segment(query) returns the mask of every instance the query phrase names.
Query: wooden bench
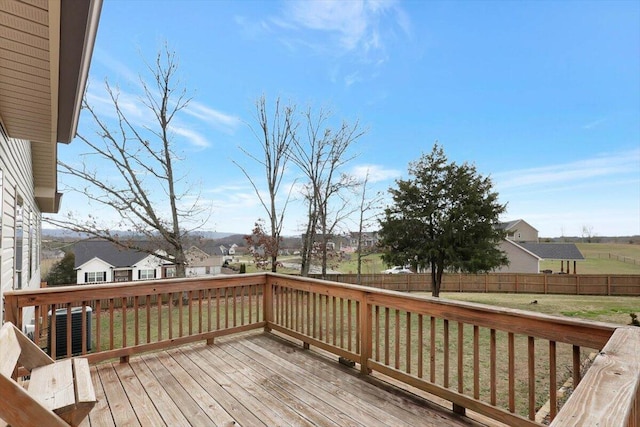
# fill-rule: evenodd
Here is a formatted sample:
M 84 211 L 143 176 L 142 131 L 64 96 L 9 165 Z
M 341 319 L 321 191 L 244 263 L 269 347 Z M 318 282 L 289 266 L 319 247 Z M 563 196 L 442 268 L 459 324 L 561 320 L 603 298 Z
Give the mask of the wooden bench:
M 96 399 L 87 359 L 77 358 L 54 361 L 33 342 L 11 323 L 7 322 L 0 329 L 0 419 L 14 427 L 23 426 L 78 426 L 96 404 Z M 20 365 L 30 372 L 30 379 L 26 389 L 16 381 L 14 374 Z

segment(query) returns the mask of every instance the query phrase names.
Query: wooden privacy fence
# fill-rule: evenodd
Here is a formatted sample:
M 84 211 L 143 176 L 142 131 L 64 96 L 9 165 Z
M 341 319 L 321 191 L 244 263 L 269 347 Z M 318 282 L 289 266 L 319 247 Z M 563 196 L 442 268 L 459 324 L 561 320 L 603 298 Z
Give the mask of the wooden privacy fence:
M 397 292 L 269 273 L 261 273 L 205 279 L 182 279 L 6 292 L 5 297 L 5 319 L 21 326 L 24 315 L 32 312 L 35 317 L 35 340 L 48 345 L 55 359 L 58 340 L 65 339 L 64 357 L 76 353 L 86 354 L 92 362 L 119 357 L 124 361 L 134 354 L 200 340 L 212 344 L 215 337 L 259 328 L 284 334 L 301 341 L 305 347 L 315 346 L 356 363 L 364 374 L 377 372 L 450 401 L 453 410 L 463 414 L 468 409 L 510 425 L 536 425 L 536 411 L 548 401 L 553 425 L 617 425 L 638 427 L 640 423 L 640 328 L 562 318 L 516 310 L 409 295 Z M 569 376 L 576 390 L 562 408 L 556 392 Z M 584 372 L 582 367 L 589 353 L 598 353 L 591 368 Z M 65 321 L 64 336 L 57 331 L 56 324 Z M 75 332 L 72 318 L 74 312 L 80 313 Z M 79 337 L 81 344 L 76 351 L 71 342 Z M 49 318 L 48 328 L 42 327 L 44 317 Z
M 451 273 L 443 275 L 441 292 L 475 292 L 551 294 L 592 295 L 619 296 L 640 296 L 640 275 L 597 275 L 585 274 L 581 275 L 559 274 L 490 273 L 486 274 L 464 274 Z M 431 274 L 361 274 L 361 285 L 382 289 L 402 291 L 431 291 Z M 331 274 L 326 276 L 326 280 L 357 285 L 357 274 Z M 320 275 L 314 275 L 316 279 Z

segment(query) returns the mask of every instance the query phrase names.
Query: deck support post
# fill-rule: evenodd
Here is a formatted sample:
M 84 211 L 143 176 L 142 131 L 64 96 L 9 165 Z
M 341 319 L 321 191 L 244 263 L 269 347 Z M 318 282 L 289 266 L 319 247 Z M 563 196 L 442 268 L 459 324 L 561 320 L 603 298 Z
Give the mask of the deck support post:
M 206 345 L 210 346 L 214 344 L 214 338 L 208 338 L 206 341 Z
M 120 359 L 120 364 L 125 364 L 129 363 L 129 356 L 127 355 L 125 356 L 121 356 Z

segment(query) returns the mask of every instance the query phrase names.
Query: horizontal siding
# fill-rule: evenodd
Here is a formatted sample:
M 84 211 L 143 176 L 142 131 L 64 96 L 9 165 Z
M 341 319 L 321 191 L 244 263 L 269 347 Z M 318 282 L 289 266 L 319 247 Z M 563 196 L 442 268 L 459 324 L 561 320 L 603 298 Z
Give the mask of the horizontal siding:
M 38 288 L 40 281 L 40 265 L 37 246 L 40 242 L 41 224 L 40 220 L 41 214 L 35 200 L 31 153 L 31 142 L 22 140 L 8 139 L 0 133 L 0 169 L 2 173 L 2 193 L 0 209 L 1 220 L 0 227 L 0 294 L 6 290 L 12 289 L 14 284 L 15 240 L 15 228 L 16 224 L 15 207 L 19 196 L 23 202 L 23 227 L 22 288 Z M 34 225 L 33 242 L 29 244 L 29 228 L 32 221 Z M 29 250 L 34 251 L 29 257 Z M 0 310 L 2 303 L 0 297 Z

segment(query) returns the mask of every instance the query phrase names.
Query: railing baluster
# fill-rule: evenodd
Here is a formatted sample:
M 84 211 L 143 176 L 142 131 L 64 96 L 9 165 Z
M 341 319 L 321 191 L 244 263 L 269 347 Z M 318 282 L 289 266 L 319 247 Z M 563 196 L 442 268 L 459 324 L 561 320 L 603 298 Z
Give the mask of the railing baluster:
M 237 327 L 237 311 L 238 307 L 237 300 L 237 287 L 234 286 L 232 289 L 232 293 L 233 311 L 233 327 Z
M 400 366 L 400 313 L 398 309 L 395 309 L 395 318 L 394 316 L 395 324 L 395 329 L 394 362 L 394 367 L 399 370 Z
M 581 372 L 580 347 L 573 344 L 572 349 L 572 354 L 573 376 L 572 374 L 573 380 L 573 390 L 577 387 L 580 382 L 581 378 Z
M 323 323 L 324 325 L 323 319 L 324 321 L 323 314 L 323 297 L 322 295 L 318 295 L 318 315 L 317 319 L 318 329 L 318 339 L 323 342 Z
M 375 309 L 374 319 L 375 331 L 375 359 L 378 363 L 380 360 L 380 306 L 376 304 Z
M 430 315 L 430 382 L 435 384 L 436 380 L 436 322 L 436 318 Z
M 362 308 L 360 301 L 355 301 L 356 319 L 356 332 L 355 336 L 356 344 L 356 353 L 360 354 L 367 349 L 361 349 L 361 336 L 360 332 L 366 325 L 361 326 L 361 310 L 369 310 L 369 306 L 367 303 L 367 307 Z M 368 335 L 370 341 L 371 339 L 370 332 Z
M 339 324 L 340 332 L 340 348 L 345 348 L 344 343 L 344 300 L 343 298 L 339 298 L 340 310 L 339 309 L 340 326 Z
M 72 329 L 71 325 L 72 317 L 72 307 L 71 303 L 67 303 L 67 307 L 66 328 L 66 353 L 67 357 L 72 355 Z M 20 319 L 22 319 L 22 315 L 20 315 Z
M 317 326 L 320 322 L 319 323 L 319 319 L 317 316 L 317 294 L 314 292 L 312 295 L 312 317 L 313 321 L 312 330 L 312 336 L 313 338 L 317 338 Z
M 348 346 L 348 351 L 351 351 L 352 347 L 352 303 L 351 299 L 347 299 L 347 309 L 348 317 L 347 326 L 348 334 L 347 338 Z
M 336 302 L 336 298 L 337 297 L 333 296 L 331 297 L 332 303 L 332 343 L 335 347 L 337 340 L 337 333 L 338 335 L 337 326 L 337 317 Z
M 149 343 L 151 342 L 151 297 L 150 295 L 146 295 L 146 342 Z
M 122 348 L 127 347 L 127 299 L 128 298 L 125 297 L 121 298 L 121 307 L 122 315 L 121 313 L 122 333 Z
M 405 370 L 407 373 L 411 373 L 411 337 L 412 339 L 411 332 L 411 312 L 407 311 L 406 314 L 406 340 L 405 344 L 406 360 L 406 365 Z
M 41 335 L 40 320 L 42 316 L 41 311 L 41 307 L 42 306 L 38 305 L 34 308 L 35 323 L 34 330 L 34 341 L 40 348 Z M 0 323 L 2 323 L 2 319 L 0 319 Z
M 225 316 L 225 329 L 229 329 L 229 297 L 228 293 L 229 289 L 228 288 L 224 288 L 224 296 Z
M 133 303 L 134 317 L 134 345 L 139 345 L 139 296 L 137 295 L 135 296 L 134 297 Z
M 444 338 L 443 336 L 444 344 L 444 364 L 443 368 L 444 380 L 444 387 L 447 388 L 449 387 L 449 358 L 450 354 L 449 339 L 449 322 L 446 318 L 443 321 L 443 328 Z
M 550 421 L 554 419 L 557 413 L 557 374 L 556 341 L 549 341 L 549 393 L 550 411 L 549 415 L 550 417 Z
M 256 286 L 252 285 L 248 287 L 248 304 L 249 308 L 248 313 L 248 323 L 251 324 L 252 322 L 253 305 L 252 302 L 252 289 Z
M 87 319 L 86 312 L 87 302 L 82 300 L 81 319 L 81 355 L 87 355 L 87 349 L 88 345 L 87 340 Z M 37 336 L 37 334 L 33 337 Z
M 418 314 L 418 327 L 417 336 L 418 334 L 417 343 L 417 374 L 419 378 L 423 378 L 423 356 L 424 358 L 423 351 L 424 344 L 423 323 L 423 314 Z
M 305 292 L 306 312 L 306 317 L 305 334 L 310 337 L 312 333 L 311 328 L 311 293 L 309 292 Z
M 101 341 L 101 300 L 97 299 L 96 302 L 95 321 L 96 319 L 96 351 L 100 352 L 101 350 L 102 352 Z
M 496 348 L 496 330 L 491 328 L 490 333 L 490 405 L 496 405 L 497 397 L 497 384 L 496 379 L 497 375 L 496 370 L 496 357 L 497 353 Z
M 51 344 L 50 353 L 52 359 L 56 361 L 57 353 L 56 355 L 57 345 L 57 308 L 55 304 L 51 304 L 51 317 L 49 333 L 50 337 Z
M 389 307 L 385 307 L 385 324 L 384 333 L 385 337 L 384 344 L 384 361 L 385 365 L 389 365 L 389 358 L 390 348 L 389 350 L 390 342 L 390 328 L 389 330 L 390 322 L 390 311 Z
M 157 295 L 156 293 L 156 302 L 158 310 L 157 311 L 158 318 L 157 322 L 158 330 L 157 342 L 162 341 L 162 294 L 158 293 Z
M 207 288 L 204 292 L 206 293 L 206 302 L 207 324 L 206 331 L 211 333 L 212 329 L 212 298 L 211 296 L 212 290 L 211 288 Z
M 188 291 L 188 324 L 189 322 L 188 329 L 188 334 L 189 336 L 193 334 L 193 293 L 192 291 Z M 234 317 L 234 327 L 235 325 L 235 315 Z
M 203 332 L 203 302 L 204 294 L 202 290 L 198 290 L 197 292 L 198 298 L 198 332 L 201 333 Z
M 476 325 L 474 325 L 473 330 L 473 373 L 474 389 L 473 394 L 475 399 L 479 399 L 480 391 L 480 366 L 479 355 L 480 351 L 479 346 L 479 327 Z
M 173 322 L 174 322 L 173 318 L 174 304 L 173 300 L 174 294 L 173 292 L 169 292 L 168 295 L 167 309 L 168 311 L 168 337 L 169 339 L 173 339 Z
M 330 302 L 330 298 L 327 294 L 325 297 L 325 342 L 329 343 L 330 341 Z
M 458 369 L 457 378 L 458 393 L 464 393 L 464 324 L 458 321 L 457 340 L 457 371 Z
M 508 334 L 508 384 L 509 394 L 508 392 L 509 400 L 508 404 L 510 413 L 515 413 L 515 337 L 514 333 L 510 332 Z
M 528 335 L 528 375 L 529 379 L 528 384 L 528 391 L 529 419 L 534 420 L 535 418 L 535 344 L 534 337 Z
M 109 349 L 113 350 L 114 348 L 114 299 L 110 297 L 109 302 L 109 316 L 110 322 L 108 326 L 109 328 Z

